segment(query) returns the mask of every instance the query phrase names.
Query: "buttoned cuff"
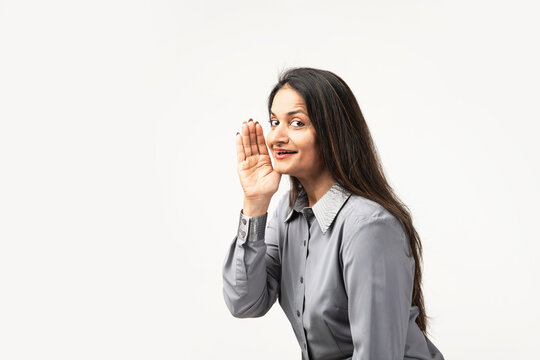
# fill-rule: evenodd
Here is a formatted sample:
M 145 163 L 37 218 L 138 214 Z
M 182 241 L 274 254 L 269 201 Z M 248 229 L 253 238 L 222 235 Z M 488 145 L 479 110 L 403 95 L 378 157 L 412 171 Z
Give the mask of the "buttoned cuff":
M 254 217 L 247 216 L 243 214 L 242 209 L 240 213 L 238 232 L 238 238 L 243 242 L 247 241 L 249 242 L 253 242 L 264 239 L 265 234 L 265 230 L 267 218 L 268 213 L 260 216 Z

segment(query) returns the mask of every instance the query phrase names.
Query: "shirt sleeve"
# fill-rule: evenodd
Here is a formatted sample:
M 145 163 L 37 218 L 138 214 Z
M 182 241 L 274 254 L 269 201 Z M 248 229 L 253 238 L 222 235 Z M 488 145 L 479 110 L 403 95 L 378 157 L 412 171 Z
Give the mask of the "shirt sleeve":
M 371 360 L 375 359 L 400 360 L 404 358 L 405 347 L 411 303 L 414 277 L 414 258 L 408 256 L 410 247 L 407 236 L 395 217 L 387 216 L 373 216 L 358 221 L 354 228 L 344 240 L 342 246 L 343 278 L 349 301 L 348 307 L 350 327 L 354 345 L 353 360 Z
M 226 305 L 233 316 L 240 318 L 248 318 L 259 317 L 265 315 L 275 302 L 279 294 L 281 269 L 279 250 L 279 204 L 265 230 L 268 213 L 258 217 L 249 217 L 240 212 L 238 231 L 229 248 L 223 266 L 223 293 Z

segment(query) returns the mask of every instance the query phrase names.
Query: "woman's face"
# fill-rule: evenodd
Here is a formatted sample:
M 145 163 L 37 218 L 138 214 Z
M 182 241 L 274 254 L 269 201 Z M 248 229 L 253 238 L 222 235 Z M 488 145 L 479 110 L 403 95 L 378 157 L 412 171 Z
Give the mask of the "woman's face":
M 285 85 L 275 95 L 271 108 L 270 121 L 271 127 L 267 137 L 267 143 L 270 151 L 274 159 L 274 169 L 281 174 L 288 174 L 296 177 L 300 180 L 314 178 L 321 172 L 322 167 L 322 161 L 320 157 L 320 149 L 314 128 L 307 114 L 307 110 L 303 99 L 297 91 Z M 295 153 L 284 155 L 280 154 L 280 150 L 287 150 Z

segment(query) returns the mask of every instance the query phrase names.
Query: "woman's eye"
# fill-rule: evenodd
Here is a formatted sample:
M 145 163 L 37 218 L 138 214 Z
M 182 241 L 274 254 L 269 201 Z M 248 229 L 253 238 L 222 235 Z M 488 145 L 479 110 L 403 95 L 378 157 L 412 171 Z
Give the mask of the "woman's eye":
M 297 125 L 292 125 L 295 127 L 303 127 L 305 124 L 302 122 L 298 120 L 293 120 L 291 123 L 291 124 L 298 123 Z M 277 126 L 279 123 L 279 121 L 275 119 L 270 119 L 269 122 L 272 127 L 275 126 Z

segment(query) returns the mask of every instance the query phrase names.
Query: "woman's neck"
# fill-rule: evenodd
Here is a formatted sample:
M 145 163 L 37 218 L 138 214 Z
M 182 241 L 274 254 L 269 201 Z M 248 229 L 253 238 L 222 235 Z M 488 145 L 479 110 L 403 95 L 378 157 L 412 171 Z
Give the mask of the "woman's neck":
M 308 199 L 310 208 L 337 182 L 333 178 L 327 170 L 315 178 L 307 179 L 298 179 L 302 185 L 306 192 Z

